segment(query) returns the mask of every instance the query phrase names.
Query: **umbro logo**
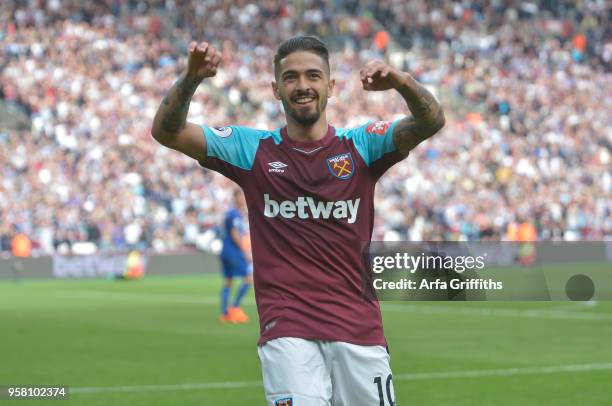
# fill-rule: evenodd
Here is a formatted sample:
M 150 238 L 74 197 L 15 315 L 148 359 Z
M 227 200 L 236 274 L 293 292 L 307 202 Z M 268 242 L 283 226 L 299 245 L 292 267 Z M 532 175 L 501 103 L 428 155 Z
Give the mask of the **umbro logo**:
M 269 166 L 275 169 L 280 169 L 288 166 L 288 165 L 283 163 L 279 161 L 275 161 L 277 162 L 272 162 L 268 163 Z
M 284 168 L 288 166 L 288 165 L 279 161 L 274 161 L 276 162 L 272 162 L 268 163 L 269 167 L 270 165 L 269 172 L 281 173 L 284 173 Z

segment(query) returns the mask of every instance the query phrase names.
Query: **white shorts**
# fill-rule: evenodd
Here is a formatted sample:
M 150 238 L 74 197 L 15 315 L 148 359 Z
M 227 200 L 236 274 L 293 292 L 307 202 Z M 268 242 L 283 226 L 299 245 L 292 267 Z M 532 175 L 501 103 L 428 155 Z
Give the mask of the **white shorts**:
M 388 352 L 383 346 L 364 346 L 335 341 L 309 340 L 288 337 L 271 340 L 257 348 L 262 367 L 264 387 L 268 406 L 391 406 L 396 405 Z

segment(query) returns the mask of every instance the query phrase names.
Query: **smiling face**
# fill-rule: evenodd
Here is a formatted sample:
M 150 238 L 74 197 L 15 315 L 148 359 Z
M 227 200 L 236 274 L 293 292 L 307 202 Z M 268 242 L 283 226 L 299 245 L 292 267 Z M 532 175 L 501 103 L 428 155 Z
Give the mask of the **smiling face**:
M 305 51 L 296 51 L 281 59 L 276 72 L 276 82 L 271 83 L 276 98 L 282 102 L 288 120 L 290 119 L 305 127 L 309 127 L 318 122 L 327 105 L 327 99 L 331 94 L 336 81 L 329 79 L 329 67 L 322 57 L 313 52 Z

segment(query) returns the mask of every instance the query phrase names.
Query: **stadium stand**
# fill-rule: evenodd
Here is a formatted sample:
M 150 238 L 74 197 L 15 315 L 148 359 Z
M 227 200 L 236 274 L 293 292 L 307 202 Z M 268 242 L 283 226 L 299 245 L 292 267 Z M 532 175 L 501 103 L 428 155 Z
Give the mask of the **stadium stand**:
M 138 248 L 163 252 L 194 244 L 200 234 L 218 224 L 231 195 L 231 183 L 175 152 L 159 147 L 150 137 L 151 122 L 160 100 L 184 66 L 187 44 L 193 39 L 210 41 L 223 50 L 223 70 L 198 90 L 191 106 L 189 120 L 210 125 L 238 124 L 271 129 L 283 125 L 283 113 L 270 88 L 274 47 L 283 39 L 299 33 L 315 33 L 333 46 L 332 69 L 338 85 L 328 111 L 329 120 L 338 127 L 353 126 L 375 119 L 395 119 L 408 112 L 399 96 L 390 93 L 364 94 L 358 79 L 359 68 L 370 58 L 387 58 L 431 88 L 445 105 L 447 124 L 443 131 L 390 171 L 378 185 L 374 239 L 445 240 L 510 240 L 521 223 L 534 226 L 538 240 L 598 240 L 612 237 L 611 193 L 612 105 L 612 40 L 608 1 L 559 1 L 527 2 L 466 0 L 461 2 L 385 0 L 380 2 L 352 0 L 329 2 L 310 0 L 289 5 L 275 1 L 132 1 L 110 0 L 95 2 L 51 1 L 3 1 L 0 9 L 0 97 L 6 109 L 18 110 L 30 123 L 25 129 L 2 119 L 0 131 L 0 250 L 9 252 L 13 234 L 22 232 L 32 240 L 34 252 L 48 253 L 81 241 L 92 241 L 99 250 Z

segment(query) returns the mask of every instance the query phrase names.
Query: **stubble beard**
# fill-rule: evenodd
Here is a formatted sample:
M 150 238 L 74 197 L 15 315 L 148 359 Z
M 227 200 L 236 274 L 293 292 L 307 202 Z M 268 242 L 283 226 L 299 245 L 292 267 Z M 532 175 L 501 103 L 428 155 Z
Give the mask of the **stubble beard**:
M 321 113 L 326 107 L 326 100 L 324 99 L 322 107 L 319 103 L 317 98 L 315 108 L 313 112 L 307 112 L 301 113 L 292 107 L 290 103 L 287 99 L 283 98 L 282 101 L 283 106 L 286 113 L 289 116 L 295 121 L 302 126 L 307 127 L 311 127 L 320 119 Z

